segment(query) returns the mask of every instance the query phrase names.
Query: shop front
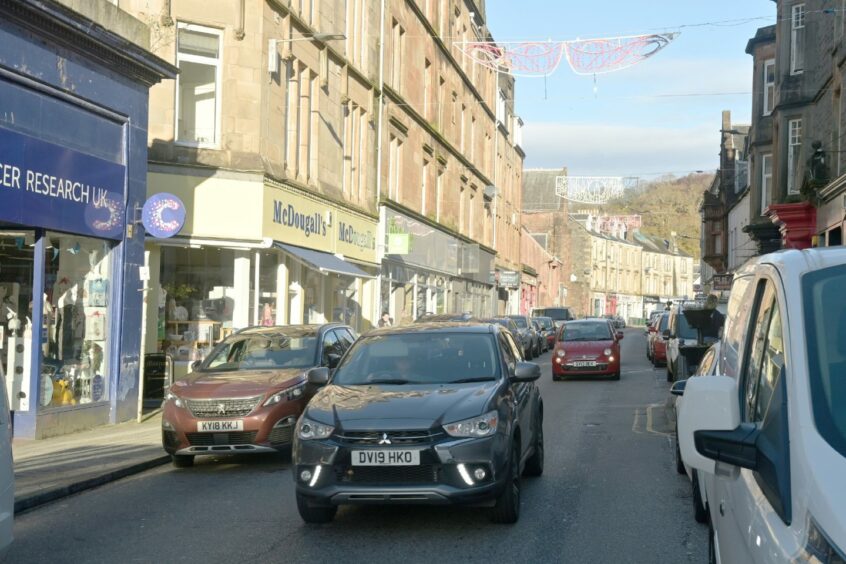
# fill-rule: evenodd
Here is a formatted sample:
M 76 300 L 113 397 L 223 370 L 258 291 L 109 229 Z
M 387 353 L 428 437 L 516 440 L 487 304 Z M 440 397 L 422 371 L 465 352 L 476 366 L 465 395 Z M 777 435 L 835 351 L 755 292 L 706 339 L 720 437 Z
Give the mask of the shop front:
M 146 352 L 167 356 L 172 362 L 175 379 L 186 375 L 192 362 L 203 359 L 215 344 L 239 329 L 250 326 L 344 322 L 360 332 L 371 328 L 376 320 L 377 265 L 375 248 L 377 221 L 306 192 L 257 177 L 229 173 L 207 177 L 168 171 L 150 172 L 150 190 L 173 193 L 185 201 L 188 212 L 182 233 L 173 239 L 148 241 L 151 271 L 151 286 L 148 301 Z
M 489 316 L 493 306 L 493 284 L 488 280 L 492 271 L 494 255 L 480 246 L 454 236 L 424 221 L 388 207 L 382 207 L 385 230 L 385 255 L 381 267 L 380 310 L 389 313 L 395 324 L 407 324 L 423 314 L 458 313 L 469 312 L 476 316 Z
M 533 308 L 538 307 L 538 280 L 536 274 L 531 270 L 524 268 L 522 273 L 520 289 L 521 294 L 520 309 L 519 311 L 521 315 L 529 315 Z
M 0 5 L 0 138 L 0 364 L 14 417 L 15 437 L 42 438 L 133 418 L 136 414 L 139 373 L 141 299 L 139 269 L 143 255 L 144 230 L 135 222 L 135 210 L 145 201 L 146 117 L 149 86 L 163 78 L 173 78 L 175 69 L 102 28 L 77 34 L 75 26 L 57 25 L 71 18 L 82 29 L 91 30 L 93 23 L 80 15 L 36 2 L 21 2 L 16 10 L 6 13 L 6 5 Z M 123 51 L 111 46 L 121 43 Z

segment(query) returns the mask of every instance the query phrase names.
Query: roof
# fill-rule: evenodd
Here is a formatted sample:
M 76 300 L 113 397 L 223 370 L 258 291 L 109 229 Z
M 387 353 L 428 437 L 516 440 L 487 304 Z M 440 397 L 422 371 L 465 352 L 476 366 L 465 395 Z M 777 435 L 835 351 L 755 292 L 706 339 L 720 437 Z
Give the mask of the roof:
M 775 43 L 776 39 L 776 25 L 770 25 L 758 29 L 754 37 L 748 41 L 745 52 L 748 54 L 752 55 L 755 47 L 759 44 L 768 43 Z
M 392 327 L 388 327 L 375 329 L 367 333 L 368 336 L 400 334 L 407 333 L 459 333 L 491 333 L 498 330 L 500 326 L 494 324 L 478 322 L 423 322 L 410 325 Z
M 557 177 L 567 175 L 567 167 L 560 169 L 527 169 L 523 171 L 522 196 L 522 208 L 523 212 L 542 211 L 566 211 L 567 207 L 565 200 L 557 196 L 555 190 Z

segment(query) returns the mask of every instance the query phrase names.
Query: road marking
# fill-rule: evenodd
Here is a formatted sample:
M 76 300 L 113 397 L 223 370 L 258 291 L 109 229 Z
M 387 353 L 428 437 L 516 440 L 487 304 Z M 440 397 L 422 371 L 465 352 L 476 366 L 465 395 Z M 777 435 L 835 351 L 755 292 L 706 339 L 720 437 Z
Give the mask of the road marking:
M 635 414 L 634 421 L 632 427 L 632 431 L 637 434 L 642 434 L 642 432 L 641 431 L 637 429 L 639 421 L 640 413 L 640 408 L 636 408 L 635 410 Z
M 664 404 L 659 403 L 657 404 L 652 404 L 648 406 L 646 411 L 647 415 L 647 419 L 646 430 L 650 433 L 667 437 L 672 434 L 654 430 L 653 421 L 652 410 L 658 407 L 664 407 Z

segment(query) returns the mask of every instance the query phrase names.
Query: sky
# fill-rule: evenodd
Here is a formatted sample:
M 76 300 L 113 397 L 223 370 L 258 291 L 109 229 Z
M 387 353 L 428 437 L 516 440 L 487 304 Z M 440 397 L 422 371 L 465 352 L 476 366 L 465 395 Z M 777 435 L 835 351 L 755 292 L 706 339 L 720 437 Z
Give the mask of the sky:
M 565 58 L 550 77 L 518 77 L 516 85 L 516 112 L 524 121 L 525 168 L 568 168 L 571 175 L 653 177 L 666 174 L 682 175 L 696 171 L 713 171 L 717 169 L 722 110 L 731 110 L 733 124 L 749 124 L 752 100 L 752 58 L 745 53 L 746 44 L 758 28 L 775 23 L 776 4 L 771 0 L 594 0 L 486 0 L 487 23 L 495 41 L 568 40 L 656 33 L 681 32 L 671 44 L 650 58 L 622 71 L 596 75 L 596 92 L 593 77 L 574 74 Z

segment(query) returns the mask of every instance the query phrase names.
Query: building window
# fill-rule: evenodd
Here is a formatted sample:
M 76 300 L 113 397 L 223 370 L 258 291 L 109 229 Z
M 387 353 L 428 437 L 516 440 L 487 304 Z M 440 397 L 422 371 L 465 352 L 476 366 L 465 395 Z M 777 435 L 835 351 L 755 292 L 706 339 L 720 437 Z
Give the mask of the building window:
M 405 37 L 405 31 L 396 20 L 393 20 L 392 31 L 392 47 L 391 51 L 392 63 L 392 85 L 395 90 L 400 92 L 402 87 L 402 71 L 401 62 L 405 59 L 404 55 Z
M 367 118 L 365 110 L 353 102 L 348 102 L 344 107 L 343 156 L 343 192 L 360 201 L 364 198 L 366 176 L 365 172 L 366 156 L 367 124 Z
M 441 219 L 441 210 L 442 194 L 444 170 L 442 169 L 438 171 L 436 179 L 436 202 L 435 200 L 436 209 L 435 218 L 438 223 Z
M 465 193 L 466 191 L 464 186 L 460 186 L 459 203 L 459 232 L 464 234 L 465 226 L 465 216 L 466 212 L 465 197 Z
M 287 96 L 287 167 L 290 174 L 307 181 L 316 178 L 318 112 L 314 111 L 313 102 L 317 97 L 318 81 L 317 75 L 302 63 L 292 59 L 288 64 Z
M 505 93 L 500 89 L 497 96 L 496 115 L 496 119 L 499 125 L 505 125 L 506 111 L 506 102 Z
M 763 115 L 770 115 L 772 112 L 774 107 L 775 87 L 775 59 L 770 59 L 764 62 L 764 79 L 763 102 Z
M 431 78 L 432 71 L 432 67 L 431 63 L 428 59 L 424 59 L 424 70 L 423 102 L 421 112 L 424 118 L 428 120 L 431 114 L 431 102 L 432 76 Z
M 195 146 L 209 147 L 218 145 L 219 140 L 221 73 L 221 45 L 222 31 L 179 22 L 177 38 L 177 65 L 180 71 L 177 77 L 176 132 L 177 142 Z
M 770 202 L 772 187 L 772 154 L 762 154 L 762 168 L 761 191 L 761 215 L 763 215 Z
M 421 206 L 420 211 L 421 215 L 425 216 L 427 211 L 427 203 L 428 195 L 427 191 L 429 170 L 429 166 L 430 162 L 424 158 L 423 162 L 421 180 Z
M 788 171 L 787 186 L 789 194 L 795 194 L 799 192 L 800 186 L 799 174 L 801 153 L 802 135 L 802 119 L 794 119 L 788 121 L 789 127 L 788 154 Z
M 347 56 L 353 64 L 362 69 L 366 66 L 367 43 L 366 41 L 367 35 L 367 28 L 365 0 L 347 0 Z
M 460 120 L 460 149 L 463 155 L 465 149 L 466 123 L 466 105 L 462 104 L 461 107 Z
M 475 116 L 471 116 L 470 124 L 469 147 L 469 157 L 468 157 L 471 162 L 474 162 L 475 154 L 475 140 L 476 120 Z
M 474 216 L 475 194 L 475 189 L 472 189 L 469 194 L 468 211 L 468 236 L 472 239 L 474 236 L 474 222 L 475 218 Z
M 791 73 L 796 74 L 801 73 L 804 69 L 805 33 L 805 4 L 797 4 L 792 7 L 791 12 Z
M 388 197 L 395 201 L 399 201 L 399 185 L 401 176 L 403 145 L 402 141 L 399 137 L 390 134 L 389 151 L 389 174 Z

